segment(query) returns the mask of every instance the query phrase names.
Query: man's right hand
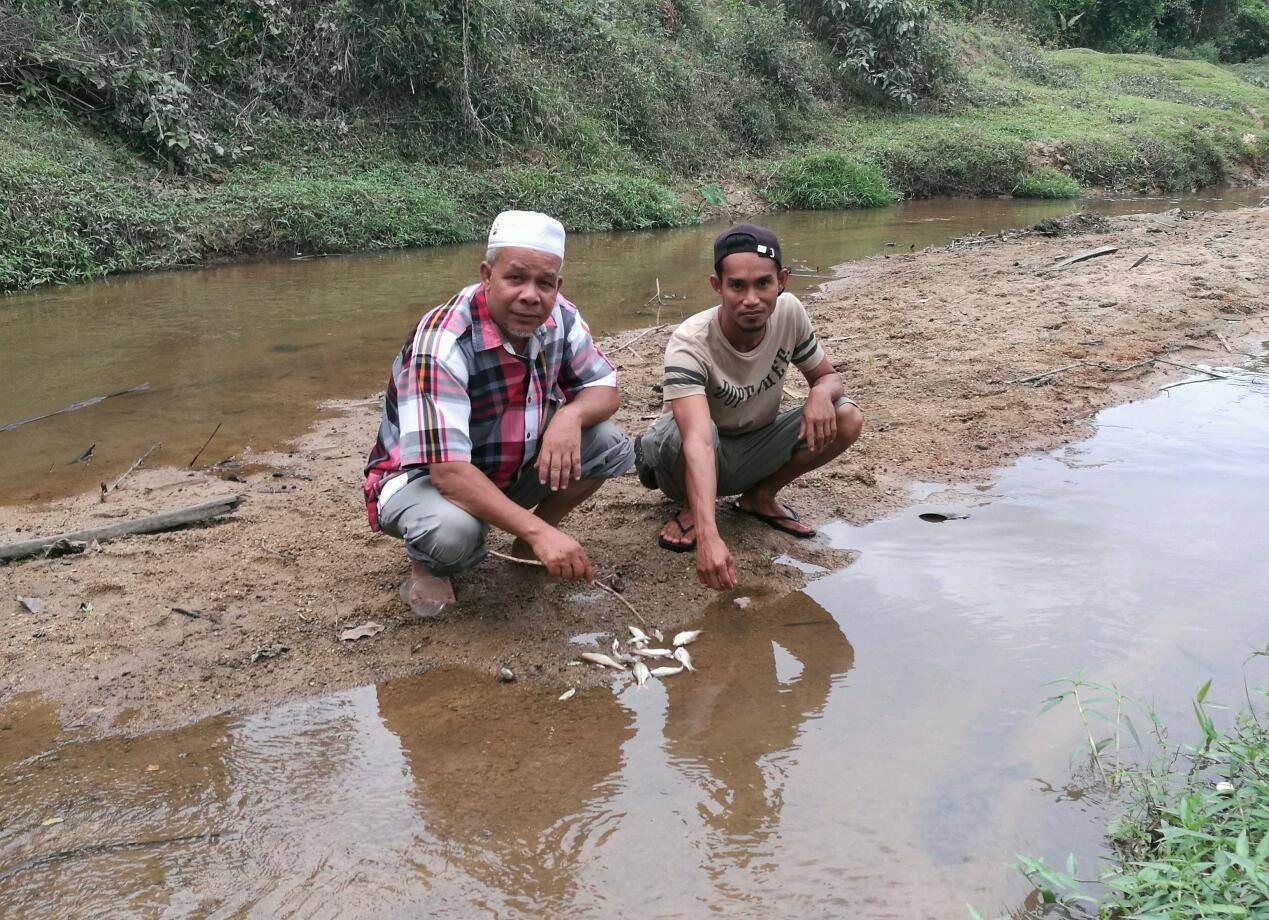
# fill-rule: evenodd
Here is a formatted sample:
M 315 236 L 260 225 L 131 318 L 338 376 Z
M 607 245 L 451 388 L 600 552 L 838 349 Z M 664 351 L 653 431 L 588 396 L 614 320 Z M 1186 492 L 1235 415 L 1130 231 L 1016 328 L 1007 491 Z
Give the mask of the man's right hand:
M 731 554 L 722 538 L 716 534 L 708 537 L 701 533 L 698 537 L 695 557 L 698 576 L 703 584 L 717 590 L 725 590 L 735 587 L 737 582 L 733 560 Z
M 594 581 L 594 574 L 590 563 L 581 545 L 571 537 L 556 528 L 548 527 L 542 534 L 531 541 L 530 546 L 538 560 L 542 562 L 551 576 L 572 581 L 583 581 L 589 584 Z

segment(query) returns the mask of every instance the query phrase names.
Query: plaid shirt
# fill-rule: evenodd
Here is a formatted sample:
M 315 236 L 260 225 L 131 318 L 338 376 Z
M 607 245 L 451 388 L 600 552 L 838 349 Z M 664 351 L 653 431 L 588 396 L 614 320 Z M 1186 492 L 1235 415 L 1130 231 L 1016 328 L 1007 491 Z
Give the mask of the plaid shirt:
M 429 463 L 470 462 L 503 490 L 536 458 L 540 438 L 555 408 L 575 397 L 584 387 L 616 385 L 615 369 L 594 343 L 588 328 L 573 304 L 558 294 L 550 316 L 529 336 L 526 355 L 517 354 L 505 340 L 487 309 L 482 283 L 463 288 L 450 302 L 425 314 L 395 360 L 385 395 L 377 442 L 368 459 L 363 486 L 371 528 L 378 531 L 378 497 L 386 480 L 403 471 L 411 478 L 426 475 Z

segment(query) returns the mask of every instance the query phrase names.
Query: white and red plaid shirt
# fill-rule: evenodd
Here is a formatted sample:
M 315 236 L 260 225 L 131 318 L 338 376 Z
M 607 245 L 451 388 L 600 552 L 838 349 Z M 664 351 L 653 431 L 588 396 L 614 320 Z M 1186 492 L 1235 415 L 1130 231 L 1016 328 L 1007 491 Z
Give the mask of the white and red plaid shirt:
M 377 531 L 379 495 L 387 480 L 403 472 L 408 478 L 426 475 L 429 463 L 464 461 L 473 464 L 503 490 L 536 458 L 539 442 L 553 411 L 588 386 L 617 386 L 615 369 L 595 344 L 575 305 L 559 295 L 547 320 L 529 337 L 526 352 L 520 355 L 508 344 L 487 310 L 483 285 L 478 283 L 463 289 L 447 303 L 425 314 L 395 360 L 385 394 L 378 438 L 365 467 L 364 490 L 370 524 Z

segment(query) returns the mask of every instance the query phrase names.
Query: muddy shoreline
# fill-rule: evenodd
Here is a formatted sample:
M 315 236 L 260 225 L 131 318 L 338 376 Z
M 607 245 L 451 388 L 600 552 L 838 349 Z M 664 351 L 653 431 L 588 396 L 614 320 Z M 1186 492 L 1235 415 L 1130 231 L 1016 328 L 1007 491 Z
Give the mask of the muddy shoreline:
M 154 513 L 233 493 L 246 499 L 233 518 L 209 527 L 112 543 L 86 554 L 1 567 L 5 631 L 2 698 L 36 690 L 60 708 L 63 722 L 97 731 L 141 731 L 451 665 L 472 667 L 491 676 L 505 663 L 523 679 L 582 686 L 600 682 L 601 676 L 571 665 L 570 635 L 621 628 L 628 616 L 604 595 L 491 559 L 457 584 L 459 608 L 437 623 L 406 622 L 395 592 L 406 565 L 396 541 L 368 532 L 360 499 L 360 469 L 377 425 L 377 402 L 369 398 L 329 405 L 323 419 L 288 452 L 240 456 L 243 466 L 216 474 L 172 469 L 139 470 L 104 501 L 87 494 L 47 505 L 0 509 L 0 541 L 7 542 Z M 1121 373 L 1081 366 L 1030 385 L 1013 382 L 1081 362 L 1123 368 L 1160 355 L 1182 364 L 1234 365 L 1269 336 L 1264 307 L 1269 288 L 1269 210 L 1248 209 L 1218 214 L 1165 214 L 1113 219 L 1077 236 L 1009 235 L 959 241 L 949 247 L 852 263 L 807 304 L 825 346 L 866 415 L 865 436 L 845 458 L 787 490 L 787 501 L 807 515 L 861 522 L 905 506 L 914 482 L 978 480 L 1015 457 L 1083 437 L 1095 411 L 1156 390 L 1187 371 L 1149 363 Z M 709 603 L 733 608 L 732 597 L 782 594 L 802 584 L 801 573 L 771 561 L 779 553 L 832 568 L 851 558 L 817 541 L 796 542 L 723 512 L 719 520 L 738 560 L 741 588 L 721 597 L 696 583 L 691 558 L 658 550 L 654 536 L 670 506 L 631 476 L 609 485 L 569 523 L 602 574 L 620 572 L 626 596 L 649 620 L 668 627 L 692 621 Z M 622 333 L 605 343 L 621 374 L 624 402 L 617 420 L 634 435 L 659 414 L 660 357 L 668 331 Z M 388 627 L 375 638 L 340 644 L 337 630 L 371 620 Z M 1119 251 L 1054 272 L 1055 259 L 1107 244 Z M 251 662 L 254 650 L 273 643 L 288 647 L 279 657 Z M 41 598 L 45 607 L 37 615 L 16 604 L 16 595 Z M 502 549 L 509 539 L 495 533 L 490 545 Z

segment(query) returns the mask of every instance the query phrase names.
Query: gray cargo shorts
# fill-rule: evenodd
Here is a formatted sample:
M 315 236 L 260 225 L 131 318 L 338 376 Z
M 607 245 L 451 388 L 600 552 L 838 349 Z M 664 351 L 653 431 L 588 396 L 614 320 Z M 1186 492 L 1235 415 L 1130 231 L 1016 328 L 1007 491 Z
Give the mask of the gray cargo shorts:
M 754 431 L 732 435 L 721 434 L 711 421 L 717 479 L 717 494 L 721 496 L 742 494 L 789 462 L 795 450 L 806 447 L 797 437 L 802 418 L 802 406 L 779 413 L 773 423 Z M 681 502 L 687 499 L 675 483 L 674 471 L 682 449 L 681 433 L 672 415 L 668 414 L 656 421 L 638 441 L 639 455 L 636 459 L 642 480 L 648 485 L 653 476 L 657 487 L 671 500 Z M 833 403 L 837 409 L 846 404 L 857 405 L 844 395 Z
M 379 523 L 381 531 L 404 540 L 407 555 L 427 568 L 434 576 L 450 576 L 474 568 L 487 554 L 484 544 L 489 525 L 445 499 L 431 482 L 429 476 L 420 476 L 402 487 L 384 503 L 379 512 Z M 582 479 L 609 479 L 622 475 L 634 465 L 634 450 L 630 438 L 610 420 L 582 430 L 581 449 Z M 551 494 L 550 487 L 539 482 L 537 469 L 526 465 L 503 494 L 525 509 L 535 507 Z

